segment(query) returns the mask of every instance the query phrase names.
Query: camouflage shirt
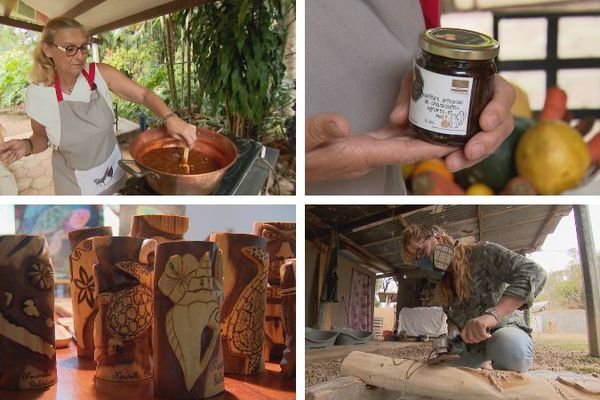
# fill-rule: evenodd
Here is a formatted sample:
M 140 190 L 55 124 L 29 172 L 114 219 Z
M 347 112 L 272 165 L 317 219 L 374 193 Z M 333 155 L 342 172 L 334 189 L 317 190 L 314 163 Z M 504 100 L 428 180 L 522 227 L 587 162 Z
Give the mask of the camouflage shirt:
M 460 330 L 464 327 L 466 322 L 483 314 L 485 310 L 496 305 L 503 296 L 510 296 L 525 302 L 521 309 L 531 307 L 535 297 L 541 292 L 546 281 L 547 274 L 538 264 L 497 244 L 488 242 L 481 242 L 472 248 L 468 257 L 472 279 L 470 287 L 470 298 L 464 302 L 460 302 L 456 298 L 446 310 L 449 322 L 454 323 Z M 528 333 L 532 331 L 526 324 L 521 312 L 516 311 L 505 316 L 492 331 L 507 326 L 516 326 Z M 477 351 L 483 342 L 469 347 L 473 351 Z

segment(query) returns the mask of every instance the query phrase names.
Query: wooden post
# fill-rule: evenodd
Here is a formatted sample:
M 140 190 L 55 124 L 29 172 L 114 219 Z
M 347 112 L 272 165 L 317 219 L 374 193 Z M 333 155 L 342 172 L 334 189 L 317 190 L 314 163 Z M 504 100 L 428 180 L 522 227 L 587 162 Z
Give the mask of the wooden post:
M 600 357 L 600 279 L 597 266 L 595 264 L 595 252 L 592 231 L 589 216 L 589 210 L 587 205 L 574 205 L 574 211 L 575 221 L 578 241 L 586 304 L 586 310 L 588 334 L 588 339 L 590 355 Z
M 295 243 L 296 237 L 295 226 L 295 222 L 270 221 L 268 222 L 256 222 L 254 225 L 254 233 L 267 239 L 267 249 L 269 253 L 269 264 L 267 298 L 265 329 L 265 345 L 264 350 L 265 356 L 265 360 L 274 360 L 278 362 L 281 360 L 285 346 L 285 333 L 281 317 L 282 313 L 280 286 L 280 267 L 287 258 L 295 258 Z
M 145 380 L 152 377 L 152 355 L 151 336 L 153 317 L 152 291 L 153 267 L 149 260 L 153 260 L 157 241 L 139 238 L 102 236 L 92 238 L 93 248 L 98 260 L 94 268 L 94 282 L 99 309 L 94 324 L 94 337 L 96 368 L 96 381 L 128 382 Z
M 91 238 L 98 236 L 112 236 L 112 228 L 104 226 L 76 230 L 68 233 L 71 249 L 69 260 L 71 276 L 70 284 L 72 304 L 72 312 L 78 357 L 93 360 L 94 351 L 93 336 L 93 327 L 98 308 L 94 291 L 93 272 L 94 266 L 98 261 L 93 249 Z
M 153 239 L 160 243 L 167 241 L 183 240 L 185 234 L 189 228 L 189 218 L 184 216 L 172 215 L 161 215 L 156 214 L 152 215 L 137 215 L 132 218 L 131 231 L 131 236 L 133 237 Z
M 281 275 L 282 315 L 284 325 L 284 329 L 286 333 L 286 346 L 283 352 L 283 358 L 280 363 L 282 371 L 287 378 L 295 378 L 296 364 L 296 286 L 296 259 L 288 259 L 281 267 L 280 271 Z
M 179 241 L 158 244 L 155 265 L 154 296 L 155 322 L 153 328 L 154 393 L 159 396 L 181 399 L 201 399 L 214 396 L 224 391 L 223 357 L 220 334 L 220 315 L 223 292 L 223 258 L 215 243 L 202 241 Z
M 211 233 L 210 241 L 215 242 L 223 255 L 224 293 L 223 307 L 221 313 L 221 336 L 223 351 L 225 373 L 250 375 L 264 371 L 265 367 L 263 355 L 265 311 L 267 296 L 267 284 L 268 254 L 266 250 L 266 240 L 255 235 L 228 233 Z
M 23 389 L 43 389 L 54 385 L 57 380 L 54 321 L 54 273 L 50 259 L 46 239 L 41 236 L 17 235 L 0 236 L 0 389 L 18 390 Z

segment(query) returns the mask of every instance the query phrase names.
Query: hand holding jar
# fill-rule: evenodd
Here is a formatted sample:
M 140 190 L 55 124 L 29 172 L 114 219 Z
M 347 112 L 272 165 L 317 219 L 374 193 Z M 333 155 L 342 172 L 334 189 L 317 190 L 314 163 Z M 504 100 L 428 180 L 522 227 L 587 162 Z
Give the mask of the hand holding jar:
M 405 97 L 400 103 L 406 104 L 410 102 L 408 117 L 411 126 L 421 139 L 434 143 L 465 147 L 447 156 L 446 162 L 449 169 L 455 171 L 481 160 L 494 151 L 512 131 L 514 123 L 510 112 L 515 96 L 514 91 L 508 83 L 496 75 L 496 67 L 493 60 L 498 54 L 499 44 L 489 36 L 477 32 L 451 28 L 434 28 L 426 31 L 420 35 L 419 43 L 422 49 L 421 56 L 415 60 L 410 95 Z M 404 123 L 407 117 L 406 111 L 395 108 L 390 118 L 393 123 Z

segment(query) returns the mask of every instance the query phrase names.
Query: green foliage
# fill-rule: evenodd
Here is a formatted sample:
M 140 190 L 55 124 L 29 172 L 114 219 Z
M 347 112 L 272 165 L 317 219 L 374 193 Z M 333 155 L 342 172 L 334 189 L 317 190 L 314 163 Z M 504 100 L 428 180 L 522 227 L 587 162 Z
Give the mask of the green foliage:
M 17 50 L 3 52 L 0 56 L 0 108 L 9 108 L 24 103 L 26 89 L 28 85 L 28 74 L 31 69 L 31 56 Z
M 585 299 L 583 285 L 582 271 L 577 256 L 577 252 L 569 252 L 571 260 L 567 268 L 563 270 L 553 272 L 548 277 L 546 284 L 542 293 L 537 300 L 541 301 L 546 300 L 550 301 L 552 307 L 558 308 L 579 309 L 585 308 Z
M 293 2 L 288 0 L 268 0 L 259 2 L 251 0 L 237 0 L 233 1 L 211 3 L 182 12 L 178 17 L 179 25 L 186 19 L 188 13 L 192 13 L 190 24 L 190 36 L 192 44 L 192 60 L 196 67 L 197 78 L 203 87 L 213 108 L 223 107 L 227 116 L 229 131 L 237 136 L 258 137 L 267 117 L 271 114 L 275 105 L 283 103 L 282 98 L 290 99 L 289 93 L 281 86 L 285 72 L 284 53 L 287 36 L 286 15 L 293 11 Z
M 164 94 L 168 92 L 166 84 L 166 67 L 155 58 L 159 54 L 160 42 L 149 42 L 143 46 L 129 47 L 118 47 L 113 50 L 109 50 L 105 51 L 105 56 L 102 62 L 109 64 L 122 72 L 141 85 L 155 91 L 160 97 L 164 99 Z M 143 106 L 113 96 L 113 100 L 117 107 L 119 116 L 135 121 L 139 119 L 140 113 L 149 114 L 148 110 Z

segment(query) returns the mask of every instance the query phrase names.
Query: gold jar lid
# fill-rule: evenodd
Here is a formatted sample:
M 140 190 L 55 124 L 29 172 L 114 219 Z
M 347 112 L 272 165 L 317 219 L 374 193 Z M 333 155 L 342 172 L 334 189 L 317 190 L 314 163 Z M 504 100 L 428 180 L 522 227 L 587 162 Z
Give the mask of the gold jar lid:
M 442 27 L 427 30 L 420 35 L 419 42 L 421 48 L 425 51 L 432 54 L 444 57 L 462 60 L 487 60 L 495 58 L 498 54 L 499 50 L 499 43 L 494 39 L 487 35 L 477 32 L 463 29 Z

